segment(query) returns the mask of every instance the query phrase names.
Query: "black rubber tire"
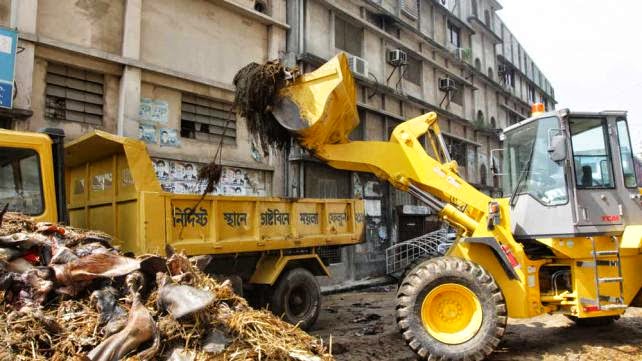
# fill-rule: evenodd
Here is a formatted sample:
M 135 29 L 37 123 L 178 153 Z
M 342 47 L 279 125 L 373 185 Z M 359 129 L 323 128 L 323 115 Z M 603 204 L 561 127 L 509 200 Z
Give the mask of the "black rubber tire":
M 400 276 L 397 281 L 397 285 L 399 289 L 400 288 L 402 283 L 405 278 L 411 271 L 422 263 L 426 261 L 428 258 L 420 258 L 416 259 L 408 265 Z
M 620 316 L 606 316 L 586 318 L 580 318 L 573 316 L 566 315 L 567 318 L 574 322 L 575 325 L 579 327 L 595 327 L 612 325 L 614 322 L 620 318 Z
M 292 324 L 298 324 L 301 329 L 306 330 L 310 329 L 316 321 L 318 317 L 321 305 L 321 294 L 319 285 L 313 274 L 309 271 L 303 268 L 295 268 L 286 271 L 277 282 L 271 293 L 269 305 L 272 312 L 276 315 L 281 317 L 286 321 Z
M 421 360 L 482 360 L 492 353 L 499 343 L 505 331 L 507 319 L 507 311 L 504 298 L 499 288 L 491 275 L 480 266 L 472 262 L 454 257 L 438 257 L 425 261 L 411 271 L 403 281 L 397 293 L 396 317 L 398 326 L 405 341 Z M 420 315 L 422 303 L 429 291 L 444 283 L 452 283 L 464 286 L 477 296 L 482 308 L 482 321 L 480 329 L 474 337 L 464 343 L 452 345 L 441 342 L 430 335 L 424 327 Z

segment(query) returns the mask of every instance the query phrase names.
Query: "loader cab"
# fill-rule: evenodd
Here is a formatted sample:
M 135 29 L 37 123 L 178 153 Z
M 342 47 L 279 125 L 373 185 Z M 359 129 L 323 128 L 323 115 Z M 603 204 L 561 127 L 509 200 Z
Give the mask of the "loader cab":
M 504 142 L 502 176 L 503 193 L 510 196 L 511 222 L 512 231 L 517 239 L 522 239 L 582 235 L 609 234 L 621 234 L 627 224 L 634 224 L 633 220 L 642 218 L 642 212 L 627 121 L 626 112 L 573 113 L 566 110 L 556 112 L 542 113 L 505 129 L 503 133 Z

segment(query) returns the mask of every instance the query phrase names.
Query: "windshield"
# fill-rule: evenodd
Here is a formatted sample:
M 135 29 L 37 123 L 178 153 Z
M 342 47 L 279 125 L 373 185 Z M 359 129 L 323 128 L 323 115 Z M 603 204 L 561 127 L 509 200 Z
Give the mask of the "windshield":
M 523 126 L 505 133 L 503 161 L 503 190 L 505 195 L 527 193 L 545 205 L 559 205 L 567 203 L 568 199 L 566 187 L 566 181 L 563 168 L 563 162 L 556 162 L 551 160 L 548 152 L 549 140 L 552 135 L 559 134 L 559 117 L 548 117 L 533 121 Z
M 39 158 L 37 153 L 33 150 L 29 149 L 13 148 L 6 148 L 0 147 L 0 210 L 4 208 L 7 203 L 9 205 L 8 210 L 15 212 L 21 212 L 30 215 L 38 215 L 43 213 L 43 204 Z

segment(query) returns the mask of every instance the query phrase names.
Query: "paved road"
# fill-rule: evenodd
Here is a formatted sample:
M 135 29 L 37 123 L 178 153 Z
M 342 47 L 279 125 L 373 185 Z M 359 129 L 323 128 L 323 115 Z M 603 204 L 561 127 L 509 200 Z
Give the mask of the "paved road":
M 603 360 L 642 360 L 642 309 L 632 308 L 619 320 L 612 325 L 592 328 L 580 328 L 560 315 L 546 315 L 527 320 L 510 320 L 505 337 L 490 361 L 509 360 L 542 360 L 547 361 L 576 360 L 580 361 Z M 322 311 L 313 333 L 327 341 L 332 334 L 333 352 L 338 360 L 366 361 L 375 360 L 389 360 L 398 361 L 415 360 L 414 355 L 404 343 L 397 331 L 394 321 L 394 301 L 396 286 L 374 288 L 365 292 L 356 292 L 326 296 L 323 300 Z

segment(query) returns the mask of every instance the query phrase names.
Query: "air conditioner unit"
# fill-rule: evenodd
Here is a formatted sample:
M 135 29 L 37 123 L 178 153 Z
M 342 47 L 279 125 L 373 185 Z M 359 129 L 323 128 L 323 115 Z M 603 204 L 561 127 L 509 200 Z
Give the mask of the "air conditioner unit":
M 472 58 L 472 52 L 470 48 L 459 48 L 451 45 L 451 46 L 447 47 L 451 54 L 453 54 L 456 59 L 463 61 L 470 61 Z
M 499 66 L 498 64 L 498 70 L 499 74 L 504 74 L 508 71 L 508 67 L 504 64 L 500 64 Z
M 452 79 L 448 77 L 444 78 L 440 78 L 439 81 L 439 90 L 444 91 L 450 91 L 455 90 L 457 89 L 456 82 Z
M 461 48 L 459 48 L 451 43 L 448 43 L 446 47 L 449 52 L 453 54 L 454 54 Z
M 453 53 L 456 59 L 461 60 L 463 59 L 461 51 L 463 49 L 459 48 L 454 48 L 451 52 Z
M 352 55 L 348 55 L 348 61 L 350 70 L 355 74 L 366 77 L 368 76 L 368 64 L 366 60 L 362 58 Z
M 399 49 L 395 49 L 388 52 L 388 63 L 396 67 L 400 66 L 405 65 L 408 63 L 407 54 L 403 51 Z

